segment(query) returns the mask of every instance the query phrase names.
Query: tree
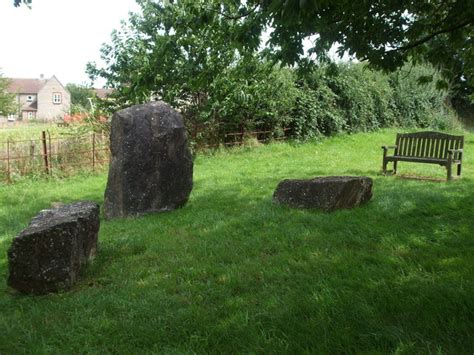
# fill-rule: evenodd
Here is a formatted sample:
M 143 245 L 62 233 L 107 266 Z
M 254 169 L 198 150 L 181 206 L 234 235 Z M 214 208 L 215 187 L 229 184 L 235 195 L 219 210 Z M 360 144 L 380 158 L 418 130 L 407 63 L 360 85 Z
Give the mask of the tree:
M 8 92 L 9 80 L 3 77 L 0 71 L 0 115 L 5 115 L 3 116 L 13 113 L 15 110 L 14 99 L 15 95 Z
M 15 7 L 19 7 L 21 4 L 25 4 L 26 6 L 30 7 L 32 3 L 32 0 L 14 0 L 14 5 Z
M 186 10 L 190 31 L 195 29 L 188 20 L 192 16 L 196 21 L 197 26 L 205 26 L 215 23 L 215 14 L 227 21 L 232 33 L 226 33 L 228 44 L 238 44 L 239 48 L 255 50 L 259 48 L 262 35 L 267 29 L 271 31 L 267 52 L 275 59 L 292 64 L 304 61 L 304 40 L 310 38 L 314 41 L 310 52 L 317 53 L 320 60 L 325 59 L 330 48 L 337 45 L 340 56 L 347 52 L 352 56 L 384 70 L 392 71 L 411 61 L 427 61 L 443 71 L 447 78 L 454 75 L 453 61 L 462 61 L 464 69 L 462 74 L 467 80 L 474 76 L 474 2 L 470 0 L 368 0 L 361 1 L 343 0 L 292 0 L 210 0 L 206 1 L 180 0 L 163 0 L 156 3 L 158 7 L 175 7 Z M 22 3 L 31 4 L 31 0 L 15 0 L 15 7 Z M 443 47 L 448 49 L 449 55 L 438 50 Z M 148 1 L 136 0 L 143 6 Z
M 230 46 L 225 38 L 231 35 L 232 24 L 221 17 L 215 16 L 206 20 L 206 25 L 195 22 L 200 15 L 204 1 L 184 1 L 171 5 L 160 4 L 147 0 L 139 0 L 143 14 L 135 14 L 130 17 L 129 23 L 123 25 L 121 29 L 113 32 L 111 42 L 101 48 L 102 58 L 106 65 L 102 69 L 90 62 L 87 71 L 93 80 L 99 77 L 106 78 L 108 86 L 115 89 L 115 103 L 119 105 L 142 102 L 153 96 L 161 97 L 174 106 L 187 104 L 202 105 L 207 101 L 208 96 L 203 87 L 208 87 L 215 77 L 242 57 Z
M 221 15 L 238 24 L 238 28 L 235 32 L 236 39 L 244 45 L 259 43 L 258 39 L 266 29 L 271 31 L 268 43 L 268 52 L 272 58 L 291 64 L 298 63 L 303 64 L 306 59 L 304 52 L 304 41 L 311 37 L 313 44 L 310 52 L 317 54 L 319 60 L 326 60 L 329 49 L 335 45 L 340 56 L 346 53 L 362 61 L 367 61 L 374 67 L 388 71 L 392 71 L 403 66 L 406 62 L 429 62 L 443 73 L 446 86 L 446 80 L 460 83 L 459 76 L 465 81 L 473 80 L 474 72 L 474 2 L 470 0 L 382 0 L 360 1 L 303 0 L 297 1 L 275 0 L 251 0 L 239 3 L 235 11 L 230 11 L 219 5 L 220 1 L 215 1 L 209 6 L 217 9 Z
M 71 103 L 74 109 L 73 111 L 82 111 L 80 112 L 89 111 L 91 108 L 90 99 L 94 97 L 95 95 L 92 89 L 88 85 L 67 84 L 66 89 L 70 92 L 71 96 Z
M 229 18 L 242 14 L 244 21 L 261 28 L 268 25 L 274 29 L 270 37 L 270 43 L 274 48 L 279 47 L 280 57 L 289 62 L 295 62 L 302 53 L 302 40 L 312 35 L 316 35 L 314 50 L 323 53 L 336 43 L 341 54 L 346 51 L 360 59 L 366 59 L 382 68 L 391 69 L 399 67 L 412 56 L 416 57 L 425 53 L 426 47 L 433 39 L 448 38 L 452 48 L 462 49 L 467 44 L 465 40 L 472 40 L 474 20 L 474 3 L 469 0 L 419 0 L 415 1 L 377 0 L 355 2 L 348 0 L 335 1 L 313 0 L 290 1 L 276 0 L 250 0 L 233 14 L 222 13 Z
M 208 11 L 204 18 L 202 11 L 206 1 L 183 1 L 170 5 L 147 0 L 141 0 L 142 14 L 134 14 L 126 24 L 112 34 L 112 41 L 102 47 L 102 58 L 106 65 L 102 67 L 90 62 L 87 71 L 93 80 L 97 77 L 105 78 L 108 86 L 114 88 L 113 99 L 106 102 L 111 112 L 122 106 L 149 101 L 151 97 L 159 97 L 180 110 L 183 114 L 188 125 L 197 130 L 204 128 L 211 138 L 220 137 L 225 133 L 257 128 L 270 128 L 282 126 L 290 111 L 291 93 L 293 82 L 283 73 L 279 73 L 271 62 L 261 60 L 255 51 L 243 48 L 239 51 L 229 43 L 236 25 L 214 11 Z
M 285 62 L 295 63 L 303 53 L 303 39 L 316 34 L 313 50 L 321 54 L 326 53 L 334 44 L 338 44 L 338 51 L 341 55 L 346 51 L 359 59 L 368 60 L 375 65 L 385 69 L 393 69 L 401 66 L 412 57 L 418 58 L 430 50 L 426 47 L 434 40 L 442 38 L 454 51 L 472 47 L 474 23 L 474 3 L 470 0 L 376 0 L 354 2 L 350 0 L 333 1 L 329 0 L 302 0 L 298 1 L 278 0 L 249 0 L 245 1 L 225 0 L 197 1 L 195 7 L 192 0 L 164 0 L 157 3 L 182 7 L 194 7 L 195 15 L 200 15 L 201 23 L 205 23 L 211 18 L 210 14 L 214 12 L 236 25 L 235 39 L 239 40 L 243 46 L 256 48 L 260 43 L 260 36 L 265 29 L 272 28 L 269 44 Z M 432 60 L 442 62 L 443 53 L 438 53 L 436 59 L 432 53 L 427 57 Z M 32 0 L 14 0 L 14 5 L 31 4 Z M 145 1 L 137 0 L 141 5 Z M 472 49 L 468 53 L 472 56 Z

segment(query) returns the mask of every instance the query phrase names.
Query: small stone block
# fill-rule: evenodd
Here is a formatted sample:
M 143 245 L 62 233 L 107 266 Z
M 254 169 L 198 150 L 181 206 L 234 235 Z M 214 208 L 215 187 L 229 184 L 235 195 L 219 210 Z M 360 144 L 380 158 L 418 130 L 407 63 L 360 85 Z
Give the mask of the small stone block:
M 31 294 L 44 294 L 70 288 L 76 281 L 81 268 L 86 264 L 89 258 L 95 254 L 100 223 L 99 216 L 99 207 L 95 202 L 82 201 L 42 211 L 32 219 L 28 227 L 15 237 L 8 252 L 9 274 L 7 282 L 9 286 L 21 292 Z
M 326 177 L 319 177 L 308 180 L 296 180 L 287 179 L 280 182 L 277 187 L 272 198 L 275 202 L 296 208 L 319 209 L 329 212 L 339 209 L 349 209 L 360 205 L 370 200 L 372 195 L 373 180 L 368 177 L 346 176 L 330 176 Z

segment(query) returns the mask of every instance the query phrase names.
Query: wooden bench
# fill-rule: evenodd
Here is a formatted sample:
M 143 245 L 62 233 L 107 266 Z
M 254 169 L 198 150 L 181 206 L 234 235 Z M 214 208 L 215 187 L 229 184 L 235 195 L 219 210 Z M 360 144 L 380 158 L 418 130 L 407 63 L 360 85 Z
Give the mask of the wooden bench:
M 393 173 L 396 174 L 398 161 L 422 163 L 438 164 L 447 168 L 447 180 L 452 180 L 452 164 L 457 165 L 457 175 L 460 176 L 462 168 L 462 160 L 464 140 L 464 136 L 456 136 L 443 133 L 426 131 L 428 132 L 421 132 L 401 134 L 397 134 L 395 146 L 382 146 L 383 150 L 383 165 L 382 169 L 384 174 L 387 173 L 387 166 L 388 162 L 393 162 Z M 394 155 L 390 156 L 387 155 L 389 149 L 394 149 Z

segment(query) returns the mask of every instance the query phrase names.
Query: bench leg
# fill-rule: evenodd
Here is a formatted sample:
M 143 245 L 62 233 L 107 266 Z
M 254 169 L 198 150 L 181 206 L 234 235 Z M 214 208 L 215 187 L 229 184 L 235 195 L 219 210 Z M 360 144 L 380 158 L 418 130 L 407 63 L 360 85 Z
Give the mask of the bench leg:
M 447 171 L 447 181 L 452 180 L 452 166 L 451 162 L 448 162 L 447 167 L 446 165 Z
M 398 161 L 394 161 L 393 166 L 394 167 L 393 174 L 396 174 L 397 172 L 397 165 Z
M 387 163 L 388 163 L 384 158 L 383 160 L 382 172 L 385 176 L 387 172 Z
M 462 165 L 460 162 L 457 167 L 457 176 L 461 176 L 462 170 Z

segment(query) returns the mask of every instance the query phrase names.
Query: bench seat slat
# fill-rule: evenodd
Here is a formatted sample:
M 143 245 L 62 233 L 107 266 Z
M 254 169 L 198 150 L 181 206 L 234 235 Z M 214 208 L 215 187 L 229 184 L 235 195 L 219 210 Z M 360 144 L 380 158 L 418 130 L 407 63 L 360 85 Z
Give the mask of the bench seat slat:
M 442 142 L 439 157 L 441 159 L 446 159 L 447 157 L 447 153 L 448 145 L 449 141 L 445 139 L 442 140 Z
M 421 144 L 419 146 L 419 150 L 417 156 L 422 157 L 426 154 L 424 154 L 425 146 L 426 139 L 422 137 L 421 140 Z
M 413 141 L 413 145 L 411 153 L 411 157 L 412 156 L 416 157 L 417 155 L 417 148 L 419 143 L 419 139 L 418 138 L 414 138 Z
M 428 157 L 433 157 L 434 155 L 434 148 L 435 150 L 436 141 L 437 140 L 433 139 L 431 140 L 430 141 L 430 145 L 431 145 L 429 153 L 427 156 Z
M 424 156 L 429 156 L 430 147 L 431 145 L 431 141 L 430 139 L 426 139 L 426 143 L 425 147 Z
M 440 139 L 435 139 L 435 150 L 433 156 L 432 154 L 432 158 L 437 158 L 438 156 L 439 149 L 440 143 Z
M 416 162 L 425 163 L 438 164 L 444 165 L 448 162 L 447 161 L 446 159 L 432 158 L 414 157 L 400 156 L 387 156 L 386 159 L 388 161 L 395 161 Z M 453 158 L 453 163 L 456 163 L 461 161 Z

